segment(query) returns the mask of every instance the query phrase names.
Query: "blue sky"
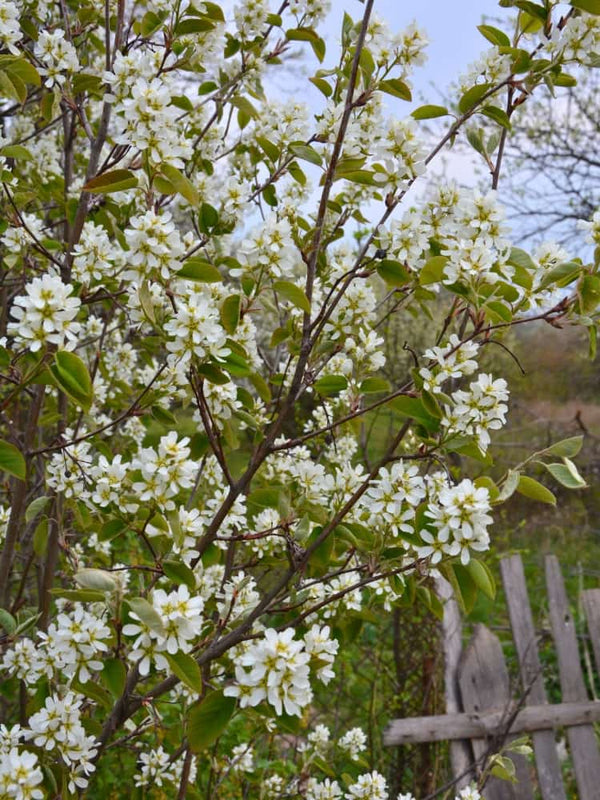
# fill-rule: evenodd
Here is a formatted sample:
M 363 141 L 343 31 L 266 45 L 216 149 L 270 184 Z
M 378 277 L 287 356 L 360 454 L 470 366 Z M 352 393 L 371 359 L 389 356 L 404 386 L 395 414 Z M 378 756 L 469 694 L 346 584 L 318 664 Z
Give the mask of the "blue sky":
M 416 70 L 413 82 L 416 94 L 421 94 L 432 102 L 440 99 L 435 89 L 444 91 L 453 80 L 490 45 L 476 29 L 484 15 L 506 18 L 509 9 L 500 8 L 497 0 L 375 0 L 374 13 L 388 21 L 392 30 L 401 30 L 414 20 L 426 31 L 430 41 L 427 64 Z M 339 34 L 341 19 L 345 10 L 355 19 L 359 18 L 364 7 L 358 0 L 332 0 L 332 9 L 323 29 L 333 45 Z

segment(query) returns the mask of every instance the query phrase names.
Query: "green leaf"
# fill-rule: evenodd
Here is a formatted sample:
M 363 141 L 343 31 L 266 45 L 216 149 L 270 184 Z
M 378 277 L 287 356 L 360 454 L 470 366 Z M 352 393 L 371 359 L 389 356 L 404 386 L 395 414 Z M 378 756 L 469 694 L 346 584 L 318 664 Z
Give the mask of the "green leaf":
M 331 396 L 345 390 L 348 386 L 348 381 L 343 375 L 330 375 L 318 379 L 313 385 L 315 390 L 320 394 L 324 396 Z
M 86 92 L 99 95 L 102 91 L 102 78 L 99 76 L 83 73 L 78 73 L 72 77 L 72 87 L 74 95 L 82 94 Z
M 427 104 L 419 107 L 412 112 L 411 115 L 414 119 L 418 120 L 436 118 L 450 114 L 447 108 L 443 106 Z
M 200 203 L 200 198 L 197 190 L 191 182 L 180 170 L 173 166 L 168 164 L 162 164 L 160 168 L 160 173 L 174 186 L 178 193 L 192 205 L 196 206 Z
M 0 469 L 14 476 L 20 480 L 25 481 L 26 477 L 26 463 L 24 457 L 17 447 L 4 440 L 0 440 Z
M 214 30 L 215 25 L 211 20 L 204 18 L 186 18 L 179 22 L 175 30 L 176 36 L 182 36 L 199 33 L 205 33 Z
M 553 505 L 556 505 L 556 499 L 554 495 L 551 491 L 534 479 L 527 476 L 521 475 L 517 487 L 517 491 L 521 494 L 531 499 Z
M 493 576 L 486 564 L 475 559 L 471 559 L 466 567 L 470 576 L 478 588 L 491 600 L 495 600 L 496 588 L 495 581 Z
M 583 444 L 583 436 L 581 435 L 562 440 L 541 451 L 542 453 L 562 457 L 573 458 L 579 453 Z
M 545 274 L 540 284 L 540 288 L 547 288 L 549 285 L 554 284 L 561 288 L 567 286 L 574 281 L 582 270 L 582 265 L 574 261 L 570 262 L 564 262 L 558 265 Z
M 113 706 L 113 700 L 109 692 L 99 685 L 90 680 L 83 683 L 77 679 L 72 679 L 70 686 L 74 691 L 91 699 L 102 706 L 107 710 L 111 710 Z
M 467 568 L 462 565 L 454 562 L 446 573 L 449 578 L 453 588 L 455 596 L 460 606 L 465 613 L 469 614 L 474 608 L 477 597 L 477 586 Z
M 299 158 L 319 166 L 322 164 L 322 157 L 315 149 L 307 145 L 300 143 L 293 143 L 289 145 L 289 150 L 291 153 Z
M 272 142 L 268 139 L 262 136 L 256 136 L 256 140 L 258 144 L 268 157 L 273 163 L 277 163 L 279 159 L 280 155 L 280 151 L 278 147 Z
M 116 170 L 100 174 L 86 183 L 83 188 L 84 191 L 92 193 L 108 193 L 120 191 L 136 187 L 138 183 L 136 176 L 128 170 L 122 169 Z
M 505 46 L 509 47 L 511 43 L 509 38 L 506 33 L 492 26 L 482 24 L 477 27 L 481 34 L 489 41 L 493 44 L 499 46 Z
M 509 470 L 496 500 L 497 503 L 503 502 L 511 497 L 517 489 L 520 478 L 520 473 L 516 470 Z
M 191 689 L 199 694 L 202 692 L 203 684 L 200 668 L 192 656 L 180 652 L 173 655 L 164 653 L 173 673 L 184 683 Z
M 445 266 L 448 262 L 448 256 L 433 256 L 426 261 L 419 273 L 419 283 L 422 285 L 428 285 L 441 282 L 443 279 Z
M 399 79 L 393 78 L 394 79 L 382 80 L 377 84 L 377 88 L 382 91 L 403 100 L 408 101 L 412 101 L 412 95 L 410 89 L 406 83 Z
M 41 86 L 41 78 L 38 71 L 29 61 L 22 57 L 16 57 L 7 62 L 4 62 L 9 73 L 16 76 L 21 79 L 21 81 L 37 86 Z
M 117 658 L 111 658 L 104 661 L 104 665 L 101 675 L 103 681 L 106 687 L 114 697 L 118 699 L 122 696 L 125 687 L 127 671 L 125 666 L 121 660 Z
M 273 285 L 274 290 L 290 302 L 297 308 L 309 314 L 311 309 L 309 300 L 305 293 L 302 289 L 291 282 L 287 281 L 276 281 Z
M 591 14 L 596 15 L 600 15 L 600 0 L 571 0 L 571 5 L 576 8 L 583 10 Z
M 93 398 L 93 393 L 91 377 L 85 364 L 80 357 L 71 352 L 60 350 L 55 355 L 55 362 L 50 369 L 60 389 L 85 410 L 90 410 Z
M 48 519 L 44 517 L 36 527 L 33 534 L 33 549 L 35 554 L 39 557 L 41 557 L 45 555 L 47 548 L 47 544 L 49 532 L 48 527 Z
M 222 276 L 218 269 L 212 264 L 200 258 L 192 257 L 187 259 L 182 269 L 177 272 L 177 276 L 184 279 L 202 283 L 213 283 L 222 282 Z
M 222 305 L 220 317 L 222 325 L 229 334 L 233 335 L 239 323 L 241 307 L 241 295 L 235 294 L 226 298 Z
M 106 600 L 105 592 L 89 589 L 72 590 L 56 588 L 58 589 L 51 589 L 50 591 L 53 596 L 64 598 L 76 602 L 102 602 Z
M 16 631 L 17 625 L 17 621 L 10 612 L 5 609 L 0 608 L 0 625 L 6 632 L 10 636 Z
M 506 112 L 502 109 L 496 106 L 490 105 L 486 105 L 480 109 L 480 113 L 496 122 L 503 127 L 510 131 L 512 127 L 510 120 Z
M 138 292 L 138 298 L 143 312 L 148 321 L 154 325 L 156 324 L 156 318 L 153 300 L 148 281 L 144 280 L 139 287 Z
M 482 84 L 478 84 L 470 88 L 463 94 L 459 102 L 459 111 L 463 114 L 468 112 L 477 105 L 483 96 L 492 88 L 492 84 L 488 83 L 484 83 Z
M 600 278 L 596 275 L 585 275 L 582 280 L 578 288 L 581 310 L 585 314 L 589 314 L 596 310 L 600 302 Z
M 30 522 L 41 513 L 51 499 L 50 497 L 46 496 L 40 496 L 31 502 L 27 507 L 25 514 L 25 521 Z
M 189 711 L 187 721 L 187 736 L 192 752 L 198 752 L 204 750 L 214 743 L 225 730 L 234 712 L 236 703 L 234 698 L 224 696 L 223 691 L 216 691 L 209 694 L 200 702 L 192 706 Z
M 181 584 L 186 584 L 190 589 L 194 590 L 196 587 L 196 581 L 194 573 L 192 569 L 182 562 L 171 560 L 167 560 L 162 563 L 163 573 L 169 578 L 176 583 Z
M 83 568 L 78 570 L 74 577 L 79 586 L 83 588 L 101 592 L 114 592 L 118 586 L 110 573 L 103 570 L 92 568 Z
M 574 463 L 569 458 L 563 457 L 563 463 L 556 463 L 544 464 L 545 467 L 555 479 L 562 485 L 569 489 L 579 489 L 588 487 L 586 483 L 579 473 Z
M 364 394 L 374 393 L 389 392 L 390 390 L 390 385 L 387 380 L 375 377 L 371 377 L 362 381 L 359 388 L 360 392 Z
M 26 148 L 20 145 L 8 145 L 0 149 L 0 155 L 6 157 L 6 158 L 21 159 L 25 161 L 31 160 L 33 157 L 30 151 Z
M 410 280 L 410 274 L 407 268 L 401 262 L 385 259 L 378 262 L 376 268 L 379 275 L 389 286 L 400 287 L 406 285 Z
M 130 608 L 148 628 L 164 636 L 165 630 L 162 618 L 150 603 L 146 599 L 139 597 L 125 599 Z
M 330 97 L 333 93 L 333 89 L 329 83 L 323 78 L 317 77 L 309 77 L 310 82 L 318 88 L 326 97 Z

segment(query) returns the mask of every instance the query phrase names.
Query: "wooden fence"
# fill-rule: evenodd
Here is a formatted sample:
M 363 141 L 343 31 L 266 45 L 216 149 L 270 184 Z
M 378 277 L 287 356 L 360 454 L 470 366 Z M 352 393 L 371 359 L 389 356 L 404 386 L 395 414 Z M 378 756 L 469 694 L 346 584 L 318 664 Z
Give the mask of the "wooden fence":
M 545 566 L 549 619 L 557 658 L 562 698 L 562 703 L 549 704 L 538 649 L 538 638 L 534 625 L 521 558 L 516 555 L 501 560 L 501 572 L 513 639 L 518 659 L 521 690 L 512 690 L 501 644 L 497 637 L 482 624 L 476 626 L 474 633 L 454 669 L 462 710 L 440 716 L 422 717 L 392 721 L 384 733 L 384 744 L 390 746 L 448 740 L 469 748 L 467 762 L 474 767 L 466 778 L 476 777 L 490 757 L 517 736 L 530 733 L 535 757 L 535 774 L 525 756 L 507 753 L 513 761 L 518 782 L 514 784 L 492 777 L 485 785 L 485 800 L 533 800 L 535 784 L 543 800 L 567 800 L 556 744 L 555 730 L 564 727 L 578 790 L 579 800 L 600 800 L 600 754 L 593 723 L 600 721 L 600 702 L 589 699 L 582 668 L 578 641 L 558 561 L 554 556 L 546 556 Z M 597 672 L 600 673 L 600 589 L 583 591 L 582 601 Z

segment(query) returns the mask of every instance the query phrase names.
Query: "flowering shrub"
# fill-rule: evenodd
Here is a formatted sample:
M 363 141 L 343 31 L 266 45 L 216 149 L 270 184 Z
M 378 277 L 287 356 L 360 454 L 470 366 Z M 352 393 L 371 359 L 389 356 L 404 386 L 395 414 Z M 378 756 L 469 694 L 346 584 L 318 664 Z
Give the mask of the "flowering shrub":
M 217 2 L 150 0 L 146 3 L 0 0 L 0 95 L 5 123 L 0 137 L 2 294 L 1 385 L 0 680 L 0 798 L 156 796 L 221 797 L 389 798 L 386 779 L 363 759 L 367 736 L 358 728 L 340 732 L 309 723 L 314 688 L 334 679 L 336 654 L 373 608 L 383 614 L 398 602 L 422 602 L 441 613 L 430 579 L 443 573 L 464 605 L 495 589 L 485 561 L 494 509 L 517 491 L 538 501 L 556 502 L 552 491 L 528 474 L 534 460 L 569 489 L 585 485 L 573 462 L 581 440 L 561 441 L 492 480 L 493 434 L 505 424 L 510 392 L 504 379 L 479 370 L 481 347 L 499 343 L 509 327 L 535 320 L 588 326 L 593 346 L 600 289 L 597 260 L 588 264 L 550 243 L 532 256 L 513 245 L 496 193 L 460 190 L 435 179 L 419 200 L 409 194 L 435 156 L 463 132 L 489 162 L 495 190 L 511 119 L 540 84 L 564 86 L 569 64 L 598 64 L 600 32 L 597 2 L 578 0 L 563 16 L 553 3 L 505 3 L 521 8 L 513 37 L 487 25 L 480 29 L 493 46 L 461 79 L 456 108 L 425 105 L 404 116 L 413 71 L 425 59 L 426 35 L 415 25 L 394 34 L 366 1 L 357 20 L 343 14 L 340 50 L 331 61 L 317 27 L 330 6 L 322 0 L 239 1 L 228 14 Z M 431 319 L 430 345 L 403 384 L 391 385 L 381 377 L 389 319 L 406 313 Z M 311 103 L 270 98 L 272 76 L 300 46 L 319 63 L 310 79 Z M 383 407 L 391 409 L 396 427 L 380 453 L 360 433 Z M 423 120 L 449 118 L 437 144 L 429 150 Z M 598 214 L 581 226 L 597 245 Z M 292 735 L 299 758 L 285 760 Z

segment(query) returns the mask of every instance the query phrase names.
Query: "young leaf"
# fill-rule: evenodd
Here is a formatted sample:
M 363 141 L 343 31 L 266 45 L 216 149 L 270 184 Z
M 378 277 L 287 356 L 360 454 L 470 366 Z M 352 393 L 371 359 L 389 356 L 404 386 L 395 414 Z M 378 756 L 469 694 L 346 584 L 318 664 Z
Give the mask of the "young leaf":
M 206 283 L 213 283 L 222 282 L 222 276 L 218 269 L 212 264 L 202 259 L 191 257 L 185 261 L 183 268 L 177 272 L 178 277 L 195 282 Z
M 182 652 L 172 655 L 165 652 L 165 656 L 168 661 L 172 671 L 177 677 L 191 689 L 199 694 L 202 692 L 203 683 L 200 669 L 193 657 Z
M 216 741 L 226 728 L 229 721 L 234 712 L 236 703 L 234 698 L 224 696 L 223 691 L 216 691 L 209 694 L 200 702 L 190 708 L 187 721 L 187 735 L 191 750 L 195 752 L 199 752 L 207 748 Z
M 11 613 L 4 609 L 0 607 L 0 625 L 6 632 L 9 636 L 13 634 L 16 630 L 17 626 L 17 622 Z
M 75 580 L 82 588 L 102 592 L 113 592 L 118 587 L 110 573 L 103 570 L 91 568 L 81 568 L 75 575 Z
M 139 597 L 133 598 L 126 598 L 126 601 L 132 611 L 138 616 L 140 620 L 152 630 L 164 636 L 165 630 L 162 618 L 150 603 L 146 599 Z
M 583 442 L 583 436 L 580 435 L 562 440 L 554 444 L 542 451 L 543 453 L 561 457 L 573 458 L 580 452 Z
M 103 681 L 106 687 L 115 698 L 119 698 L 123 693 L 125 686 L 127 671 L 125 666 L 121 660 L 117 658 L 110 658 L 105 661 L 101 675 Z
M 233 335 L 239 323 L 241 306 L 241 295 L 235 294 L 226 298 L 221 308 L 221 322 L 226 331 L 231 335 Z
M 334 395 L 346 389 L 348 385 L 347 379 L 341 375 L 332 375 L 328 376 L 325 376 L 317 380 L 314 384 L 314 389 L 320 394 L 326 396 Z
M 531 499 L 550 504 L 556 505 L 556 499 L 554 495 L 551 491 L 534 479 L 527 476 L 521 475 L 517 487 L 517 491 L 521 494 Z
M 579 489 L 588 487 L 586 483 L 579 473 L 575 465 L 570 459 L 565 457 L 562 464 L 556 463 L 544 464 L 545 467 L 555 479 L 562 485 L 569 489 Z
M 133 173 L 124 169 L 113 170 L 99 175 L 87 182 L 83 187 L 84 191 L 92 193 L 108 193 L 120 191 L 136 187 L 138 182 L 137 179 Z
M 56 353 L 54 364 L 49 367 L 58 385 L 70 398 L 87 411 L 91 406 L 93 398 L 92 382 L 87 367 L 80 357 L 73 353 L 61 350 Z
M 276 281 L 273 285 L 274 290 L 290 302 L 297 308 L 309 314 L 310 312 L 310 303 L 304 291 L 293 283 L 288 281 Z
M 181 196 L 189 202 L 193 206 L 197 206 L 200 201 L 198 191 L 188 178 L 180 170 L 173 166 L 168 164 L 163 164 L 160 168 L 161 174 L 168 180 Z
M 443 106 L 433 105 L 424 105 L 419 107 L 411 112 L 412 117 L 417 120 L 429 119 L 444 116 L 450 114 L 447 108 Z
M 3 440 L 0 440 L 0 469 L 10 474 L 23 481 L 26 479 L 26 463 L 24 457 L 17 447 Z

